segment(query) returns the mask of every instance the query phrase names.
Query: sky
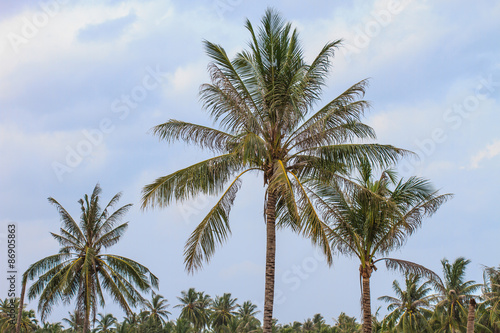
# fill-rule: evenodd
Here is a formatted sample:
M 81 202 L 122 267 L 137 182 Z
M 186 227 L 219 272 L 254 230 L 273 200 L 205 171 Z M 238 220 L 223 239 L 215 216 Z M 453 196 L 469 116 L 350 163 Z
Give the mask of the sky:
M 203 39 L 222 45 L 231 56 L 248 47 L 249 34 L 244 27 L 246 17 L 257 26 L 267 7 L 274 7 L 298 29 L 307 61 L 311 61 L 325 43 L 342 38 L 344 44 L 336 53 L 319 107 L 362 79 L 371 78 L 365 98 L 373 105 L 363 121 L 375 128 L 378 142 L 412 150 L 421 158 L 402 160 L 397 169 L 406 177 L 416 175 L 430 179 L 441 192 L 456 195 L 422 226 L 393 257 L 415 261 L 441 274 L 441 259 L 454 260 L 461 255 L 471 260 L 466 278 L 482 282 L 482 266 L 498 266 L 500 224 L 498 214 L 500 151 L 500 3 L 491 1 L 440 0 L 312 1 L 209 0 L 189 1 L 78 1 L 56 0 L 10 2 L 0 0 L 0 194 L 0 297 L 7 298 L 7 225 L 17 224 L 17 270 L 22 273 L 32 263 L 59 250 L 58 244 L 50 235 L 61 227 L 58 212 L 46 199 L 53 196 L 77 219 L 80 211 L 77 201 L 100 183 L 103 202 L 122 191 L 121 205 L 135 204 L 123 220 L 131 223 L 121 242 L 107 251 L 127 256 L 147 266 L 160 279 L 160 293 L 168 299 L 173 319 L 179 314 L 177 295 L 192 286 L 215 297 L 229 291 L 241 303 L 249 299 L 263 309 L 265 254 L 265 226 L 263 218 L 264 189 L 261 178 L 246 176 L 231 213 L 232 235 L 203 269 L 191 276 L 185 273 L 182 254 L 185 241 L 210 208 L 216 198 L 202 197 L 162 209 L 140 210 L 141 188 L 160 176 L 168 174 L 212 155 L 184 143 L 168 144 L 151 135 L 151 128 L 172 118 L 214 126 L 198 99 L 199 86 L 209 81 L 207 67 L 209 60 L 202 47 Z M 280 229 L 277 240 L 275 316 L 280 323 L 302 321 L 320 312 L 330 324 L 342 312 L 360 318 L 359 264 L 351 258 L 337 256 L 330 268 L 309 241 L 288 231 Z M 403 279 L 399 273 L 389 272 L 381 265 L 372 277 L 372 308 L 386 314 L 386 306 L 376 297 L 392 294 L 391 281 Z M 62 305 L 54 309 L 48 321 L 60 321 L 72 308 Z M 109 298 L 105 309 L 98 310 L 122 318 L 123 313 Z M 37 309 L 36 300 L 31 300 L 27 308 Z

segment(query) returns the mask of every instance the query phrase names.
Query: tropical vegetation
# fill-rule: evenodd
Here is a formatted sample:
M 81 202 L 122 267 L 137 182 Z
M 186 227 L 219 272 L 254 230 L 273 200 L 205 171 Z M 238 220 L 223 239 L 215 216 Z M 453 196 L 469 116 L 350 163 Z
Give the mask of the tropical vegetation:
M 107 253 L 108 249 L 120 241 L 129 224 L 120 222 L 130 208 L 130 204 L 114 209 L 122 194 L 116 194 L 103 208 L 100 203 L 101 187 L 97 184 L 92 193 L 79 200 L 80 219 L 76 221 L 59 202 L 50 196 L 49 202 L 56 207 L 62 224 L 59 233 L 50 233 L 60 246 L 59 252 L 34 262 L 22 275 L 20 297 L 0 300 L 0 332 L 94 333 L 283 333 L 306 332 L 330 333 L 379 332 L 441 332 L 445 333 L 500 332 L 500 267 L 484 267 L 483 283 L 465 279 L 470 260 L 460 256 L 455 261 L 441 260 L 442 276 L 417 263 L 387 256 L 403 247 L 409 237 L 453 195 L 439 193 L 427 179 L 419 177 L 400 178 L 394 170 L 397 161 L 411 152 L 388 145 L 374 143 L 375 131 L 361 121 L 370 103 L 363 99 L 367 84 L 366 80 L 358 82 L 317 109 L 334 53 L 340 44 L 340 40 L 327 43 L 310 63 L 306 62 L 297 31 L 273 9 L 268 9 L 263 17 L 261 26 L 256 29 L 248 19 L 245 25 L 250 34 L 249 48 L 230 58 L 222 46 L 205 40 L 205 49 L 211 60 L 209 66 L 210 82 L 201 86 L 201 100 L 217 128 L 171 119 L 153 128 L 153 133 L 166 142 L 183 141 L 208 150 L 213 157 L 158 178 L 143 188 L 142 209 L 164 207 L 202 195 L 218 196 L 218 200 L 188 238 L 184 251 L 184 266 L 191 274 L 211 260 L 217 247 L 226 241 L 231 232 L 229 215 L 245 174 L 253 173 L 262 178 L 266 240 L 264 301 L 262 310 L 250 300 L 240 302 L 230 291 L 214 297 L 193 287 L 182 291 L 172 304 L 159 292 L 159 280 L 147 267 L 127 257 Z M 305 320 L 281 323 L 273 317 L 276 258 L 276 233 L 279 228 L 287 228 L 308 239 L 321 250 L 330 265 L 335 255 L 342 254 L 357 259 L 361 289 L 361 319 L 343 312 L 325 317 L 318 313 Z M 394 294 L 379 296 L 379 300 L 388 303 L 383 317 L 379 319 L 380 308 L 372 314 L 370 277 L 382 261 L 389 268 L 403 273 L 404 283 L 395 280 L 392 284 Z M 60 323 L 47 320 L 56 306 L 71 304 L 72 310 Z M 108 295 L 126 315 L 121 319 L 108 311 L 105 300 Z M 37 311 L 26 307 L 25 296 L 28 302 L 36 301 Z

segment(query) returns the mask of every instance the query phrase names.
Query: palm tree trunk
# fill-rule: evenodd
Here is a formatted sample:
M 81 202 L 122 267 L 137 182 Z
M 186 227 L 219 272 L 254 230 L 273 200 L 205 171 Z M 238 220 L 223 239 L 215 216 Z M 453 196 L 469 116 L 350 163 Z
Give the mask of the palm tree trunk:
M 274 299 L 275 271 L 276 234 L 276 193 L 269 191 L 267 200 L 266 213 L 266 231 L 267 235 L 266 250 L 266 262 L 265 285 L 264 319 L 263 326 L 263 333 L 272 333 L 272 327 L 273 307 Z
M 360 267 L 362 278 L 362 299 L 363 321 L 363 333 L 371 333 L 372 331 L 371 303 L 370 286 L 370 272 L 371 268 L 369 266 L 364 268 Z
M 469 303 L 468 313 L 467 322 L 467 333 L 474 333 L 474 327 L 475 315 L 475 311 L 476 303 L 474 299 L 471 299 Z
M 16 328 L 15 332 L 18 333 L 20 333 L 20 330 L 22 318 L 22 311 L 24 304 L 25 291 L 26 287 L 27 280 L 27 276 L 23 275 L 22 284 L 21 294 L 20 296 L 18 314 L 16 324 Z

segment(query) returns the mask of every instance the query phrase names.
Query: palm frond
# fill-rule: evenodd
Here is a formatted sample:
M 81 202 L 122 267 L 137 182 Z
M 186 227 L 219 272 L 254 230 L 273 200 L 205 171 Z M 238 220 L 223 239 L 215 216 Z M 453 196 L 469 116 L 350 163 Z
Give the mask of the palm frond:
M 211 195 L 217 194 L 222 190 L 224 185 L 230 178 L 234 172 L 241 168 L 241 161 L 233 154 L 225 154 L 195 164 L 186 168 L 177 171 L 169 175 L 158 178 L 152 183 L 143 187 L 142 208 L 143 208 L 168 205 L 173 199 L 182 201 L 193 197 L 201 193 Z
M 208 262 L 214 253 L 216 246 L 224 242 L 230 232 L 228 216 L 235 198 L 238 190 L 241 184 L 240 177 L 249 170 L 245 170 L 244 172 L 237 176 L 223 194 L 215 205 L 193 232 L 186 243 L 184 253 L 184 261 L 186 266 L 186 270 L 191 273 L 201 268 L 204 261 Z
M 432 281 L 442 282 L 440 278 L 436 273 L 429 269 L 419 264 L 412 262 L 404 260 L 392 258 L 381 258 L 373 262 L 375 263 L 379 261 L 385 261 L 387 268 L 391 270 L 398 270 L 406 274 L 412 273 L 413 274 L 426 277 Z

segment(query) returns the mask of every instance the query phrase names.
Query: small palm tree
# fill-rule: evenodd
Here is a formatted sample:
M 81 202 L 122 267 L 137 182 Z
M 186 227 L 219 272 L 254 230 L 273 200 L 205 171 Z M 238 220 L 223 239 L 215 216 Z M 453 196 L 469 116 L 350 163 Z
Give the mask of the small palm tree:
M 237 298 L 231 298 L 231 293 L 224 293 L 223 296 L 217 296 L 212 304 L 211 325 L 215 332 L 221 332 L 223 327 L 228 325 L 232 318 L 237 314 L 236 310 L 237 306 L 236 304 Z
M 230 233 L 229 214 L 244 174 L 252 172 L 261 174 L 265 188 L 266 260 L 263 332 L 271 333 L 274 297 L 276 237 L 276 227 L 286 227 L 310 239 L 322 249 L 331 265 L 332 258 L 328 248 L 327 229 L 317 215 L 303 186 L 303 178 L 313 176 L 325 178 L 335 177 L 337 172 L 358 163 L 362 157 L 381 164 L 393 162 L 407 152 L 387 145 L 354 143 L 357 139 L 375 138 L 373 129 L 359 121 L 369 104 L 359 98 L 364 95 L 367 81 L 360 81 L 310 116 L 315 104 L 320 98 L 331 63 L 331 59 L 341 40 L 327 43 L 310 65 L 305 61 L 297 31 L 274 10 L 268 9 L 262 19 L 262 26 L 257 31 L 248 20 L 246 25 L 251 37 L 250 49 L 238 53 L 232 61 L 220 45 L 205 41 L 205 48 L 212 61 L 209 70 L 212 82 L 201 87 L 201 99 L 214 121 L 219 123 L 220 130 L 173 119 L 154 127 L 153 133 L 168 142 L 180 140 L 209 149 L 218 155 L 159 178 L 143 188 L 143 207 L 165 207 L 175 200 L 186 200 L 200 194 L 212 195 L 223 194 L 216 204 L 191 234 L 185 246 L 185 263 L 187 271 L 194 272 L 211 259 L 217 246 L 225 242 Z
M 172 314 L 166 310 L 169 306 L 166 299 L 162 295 L 156 294 L 153 291 L 152 298 L 152 302 L 146 300 L 144 304 L 146 307 L 143 312 L 147 320 L 150 320 L 158 324 L 162 327 L 166 324 L 166 320 L 168 320 L 168 315 Z
M 110 211 L 120 198 L 121 194 L 116 194 L 102 210 L 99 204 L 101 189 L 97 183 L 91 196 L 86 195 L 79 201 L 81 208 L 81 217 L 78 224 L 62 205 L 53 198 L 47 199 L 58 209 L 63 225 L 60 230 L 60 234 L 51 233 L 61 246 L 59 253 L 45 258 L 31 265 L 25 273 L 26 280 L 32 280 L 38 278 L 31 287 L 28 294 L 30 299 L 39 298 L 38 308 L 44 321 L 54 305 L 61 301 L 66 303 L 75 298 L 76 310 L 83 315 L 83 332 L 89 332 L 91 314 L 95 320 L 97 305 L 105 306 L 103 291 L 107 291 L 126 313 L 132 313 L 131 307 L 145 300 L 139 291 L 146 292 L 158 287 L 158 279 L 143 265 L 126 257 L 103 253 L 103 250 L 112 246 L 118 242 L 128 226 L 128 222 L 116 226 L 116 224 L 130 208 L 131 204 L 126 205 L 111 213 Z
M 241 305 L 237 304 L 237 317 L 241 320 L 240 327 L 240 332 L 253 332 L 258 329 L 261 325 L 260 321 L 254 316 L 261 312 L 257 310 L 257 306 L 250 301 L 246 301 Z
M 45 322 L 41 328 L 36 331 L 38 333 L 62 333 L 64 329 L 63 325 L 60 322 L 52 323 Z
M 360 325 L 356 322 L 356 318 L 347 316 L 344 312 L 342 312 L 337 319 L 334 319 L 336 323 L 334 327 L 337 329 L 333 332 L 344 333 L 356 333 L 360 331 Z
M 106 314 L 104 315 L 100 313 L 98 314 L 99 318 L 97 320 L 97 326 L 95 331 L 101 333 L 109 333 L 115 331 L 112 329 L 116 328 L 117 320 L 112 314 Z
M 391 252 L 403 246 L 407 238 L 414 233 L 421 224 L 424 218 L 435 213 L 440 206 L 450 198 L 450 194 L 439 195 L 428 180 L 416 177 L 412 177 L 407 180 L 399 179 L 394 171 L 390 170 L 383 171 L 378 179 L 374 178 L 372 166 L 365 160 L 358 168 L 358 178 L 354 180 L 334 180 L 327 182 L 312 182 L 311 190 L 314 194 L 318 206 L 331 229 L 329 235 L 333 252 L 337 252 L 358 258 L 360 262 L 359 271 L 361 282 L 363 325 L 363 332 L 372 333 L 371 297 L 370 292 L 370 278 L 378 262 L 385 261 L 387 268 L 392 269 L 399 269 L 405 272 L 412 272 L 434 278 L 439 279 L 436 274 L 422 266 L 408 261 L 385 257 Z
M 483 274 L 482 298 L 483 302 L 479 306 L 478 311 L 480 311 L 479 322 L 491 328 L 495 333 L 500 332 L 500 267 L 485 267 Z
M 69 325 L 69 329 L 76 332 L 81 331 L 83 327 L 84 318 L 84 315 L 80 312 L 76 310 L 72 313 L 68 311 L 68 317 L 70 318 L 63 318 L 62 321 Z
M 313 316 L 312 320 L 314 324 L 315 328 L 319 333 L 323 327 L 324 325 L 325 327 L 325 322 L 324 317 L 320 314 L 318 313 Z
M 192 324 L 196 332 L 200 332 L 209 322 L 209 307 L 212 301 L 209 295 L 204 294 L 204 292 L 198 292 L 193 288 L 191 288 L 186 291 L 181 291 L 181 297 L 178 297 L 178 299 L 181 303 L 175 306 L 176 307 L 181 308 L 181 312 L 180 317 L 181 318 Z
M 430 310 L 432 298 L 431 292 L 430 281 L 425 282 L 420 285 L 421 277 L 414 274 L 407 274 L 405 278 L 405 288 L 403 290 L 396 279 L 393 283 L 393 289 L 396 295 L 395 297 L 387 296 L 378 297 L 381 300 L 390 303 L 387 310 L 391 311 L 384 319 L 382 323 L 382 329 L 392 329 L 396 332 L 406 332 L 410 333 L 431 332 L 428 322 L 432 314 L 432 310 Z
M 173 332 L 180 333 L 189 333 L 193 332 L 193 329 L 189 321 L 183 318 L 178 318 L 176 322 L 175 329 L 175 331 Z
M 465 281 L 466 267 L 471 261 L 462 257 L 458 257 L 452 264 L 446 258 L 441 261 L 444 276 L 443 280 L 437 280 L 433 281 L 434 288 L 437 292 L 434 297 L 439 301 L 436 306 L 435 317 L 436 332 L 448 332 L 453 333 L 465 330 L 466 328 L 468 311 L 467 307 L 470 300 L 476 297 L 474 293 L 481 288 L 481 284 L 476 284 L 473 280 Z

